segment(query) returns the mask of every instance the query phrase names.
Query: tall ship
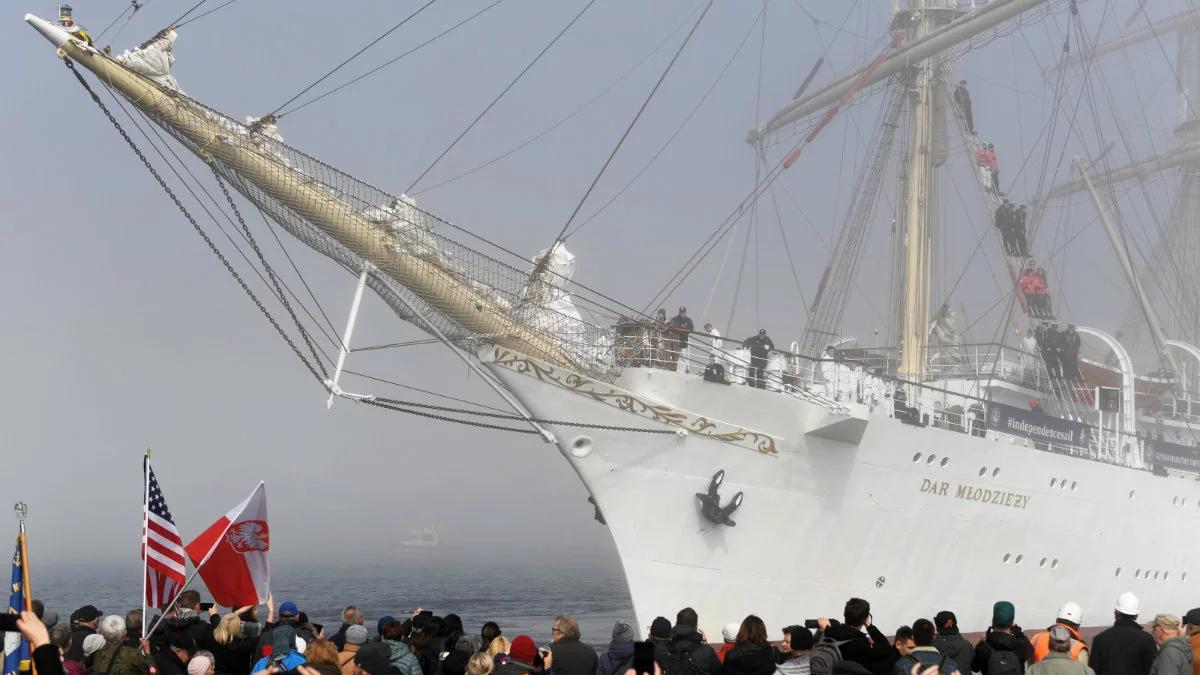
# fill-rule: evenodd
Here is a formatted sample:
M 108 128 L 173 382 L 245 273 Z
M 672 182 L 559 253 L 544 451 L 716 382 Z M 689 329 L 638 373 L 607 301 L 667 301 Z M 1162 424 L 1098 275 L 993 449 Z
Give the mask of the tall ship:
M 169 72 L 174 29 L 118 56 L 97 46 L 71 22 L 27 15 L 119 130 L 124 120 L 113 104 L 135 111 L 199 159 L 229 217 L 238 220 L 287 312 L 247 291 L 330 399 L 530 435 L 530 442 L 552 444 L 582 482 L 619 555 L 639 625 L 692 605 L 711 636 L 726 622 L 755 612 L 772 628 L 838 609 L 853 595 L 868 598 L 878 623 L 891 627 L 951 607 L 966 631 L 986 628 L 993 599 L 1014 601 L 1026 626 L 1050 621 L 1063 600 L 1079 602 L 1099 626 L 1119 592 L 1135 591 L 1145 608 L 1178 610 L 1180 598 L 1194 595 L 1200 542 L 1186 534 L 1200 522 L 1200 453 L 1192 397 L 1200 370 L 1200 316 L 1195 307 L 1200 271 L 1200 149 L 1193 98 L 1200 89 L 1200 9 L 1192 2 L 1177 16 L 1142 20 L 1113 43 L 1103 43 L 1082 23 L 1095 4 L 1048 0 L 897 0 L 873 50 L 845 75 L 828 81 L 817 67 L 793 98 L 748 133 L 760 164 L 753 189 L 692 256 L 727 255 L 740 222 L 769 213 L 766 201 L 839 115 L 856 106 L 878 111 L 854 148 L 864 149 L 843 217 L 831 227 L 829 260 L 803 307 L 807 327 L 794 341 L 726 338 L 652 312 L 673 298 L 671 284 L 641 310 L 626 306 L 573 279 L 575 260 L 562 233 L 531 259 L 516 259 L 399 195 L 374 187 L 283 142 L 273 116 L 238 120 L 185 95 Z M 956 70 L 966 53 L 1041 21 L 1051 21 L 1069 39 L 1042 75 L 1049 82 L 1087 79 L 1090 67 L 1142 40 L 1178 42 L 1168 57 L 1178 87 L 1176 129 L 1155 155 L 1116 160 L 1121 151 L 1078 135 L 1068 176 L 1042 172 L 1032 194 L 1016 195 L 1012 174 L 1004 180 Z M 343 378 L 361 297 L 366 289 L 456 355 L 505 400 L 506 410 L 483 413 L 408 402 L 348 387 Z M 241 216 L 254 209 L 359 279 L 335 363 L 322 359 Z M 1093 326 L 1045 287 L 1058 242 L 1037 232 L 1064 199 L 1103 229 L 1113 257 L 1102 263 L 1135 300 L 1122 330 Z M 1001 328 L 991 340 L 969 341 L 952 294 L 958 267 L 947 262 L 946 237 L 961 227 L 942 205 L 965 198 L 982 227 L 973 260 L 999 269 Z M 872 340 L 845 334 L 872 224 L 890 235 L 890 285 L 881 297 L 887 328 Z M 1151 265 L 1135 258 L 1116 189 L 1134 189 L 1152 174 L 1174 182 Z M 1090 108 L 1061 87 L 1041 144 L 1057 153 Z M 138 147 L 150 139 L 123 129 L 124 139 L 198 232 L 204 228 L 170 187 L 158 156 Z M 1130 353 L 1136 339 L 1149 356 L 1139 372 Z

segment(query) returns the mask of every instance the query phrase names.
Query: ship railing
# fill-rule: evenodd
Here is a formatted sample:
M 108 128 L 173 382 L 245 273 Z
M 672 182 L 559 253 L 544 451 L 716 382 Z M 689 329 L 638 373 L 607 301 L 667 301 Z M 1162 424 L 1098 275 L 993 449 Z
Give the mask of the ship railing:
M 997 380 L 1040 391 L 1052 391 L 1052 383 L 1041 358 L 1037 355 L 1012 347 L 995 343 L 930 346 L 926 348 L 926 381 L 948 379 Z M 895 373 L 899 367 L 900 350 L 890 347 L 837 349 L 834 353 L 836 359 L 854 362 L 872 372 L 878 369 L 885 373 Z

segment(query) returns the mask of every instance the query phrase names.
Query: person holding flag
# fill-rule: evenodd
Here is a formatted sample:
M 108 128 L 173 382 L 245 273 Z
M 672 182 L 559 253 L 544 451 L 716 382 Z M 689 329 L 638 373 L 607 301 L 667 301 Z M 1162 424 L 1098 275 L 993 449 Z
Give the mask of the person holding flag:
M 8 607 L 8 614 L 17 614 L 27 612 L 32 616 L 32 597 L 29 586 L 29 574 L 25 528 L 25 521 L 29 509 L 24 503 L 18 502 L 14 507 L 19 523 L 19 528 L 12 565 L 10 596 Z M 22 672 L 30 672 L 31 647 L 28 639 L 20 633 L 9 631 L 4 633 L 4 660 L 3 675 L 17 675 Z

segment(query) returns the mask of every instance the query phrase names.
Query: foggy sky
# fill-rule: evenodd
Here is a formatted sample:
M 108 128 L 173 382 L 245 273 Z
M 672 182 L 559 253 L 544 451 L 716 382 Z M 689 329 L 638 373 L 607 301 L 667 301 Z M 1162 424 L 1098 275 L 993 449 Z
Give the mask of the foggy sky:
M 6 67 L 0 75 L 0 213 L 6 385 L 0 399 L 6 501 L 29 501 L 34 561 L 82 560 L 128 564 L 138 556 L 142 449 L 152 446 L 159 480 L 186 540 L 267 480 L 274 555 L 312 562 L 383 558 L 411 528 L 431 525 L 473 554 L 618 563 L 605 527 L 594 522 L 584 491 L 555 448 L 530 437 L 474 430 L 338 401 L 329 413 L 320 389 L 150 178 L 44 41 L 20 20 L 26 10 L 50 17 L 54 4 L 10 5 L 0 25 Z M 756 121 L 787 101 L 819 55 L 829 56 L 818 85 L 877 54 L 889 19 L 887 1 L 860 2 L 839 32 L 850 3 L 774 0 L 768 7 L 761 104 L 757 105 L 758 28 L 703 108 L 639 182 L 570 241 L 579 280 L 640 308 L 747 192 L 754 180 L 754 155 L 743 138 Z M 397 195 L 582 5 L 578 1 L 510 0 L 465 27 L 356 86 L 280 121 L 288 143 Z M 190 96 L 237 117 L 269 111 L 414 8 L 415 2 L 316 3 L 258 0 L 235 4 L 180 30 L 174 73 Z M 467 178 L 417 196 L 420 206 L 528 256 L 550 243 L 683 36 L 677 31 L 667 46 L 607 96 L 537 143 Z M 702 4 L 696 0 L 599 2 L 425 180 L 426 187 L 488 159 L 552 124 L 609 85 Z M 998 149 L 1005 185 L 1027 153 L 1032 157 L 1015 191 L 1032 195 L 1046 148 L 1038 140 L 1052 95 L 1034 60 L 1047 65 L 1060 55 L 1065 19 L 1061 7 L 1050 19 L 967 55 L 955 72 L 971 82 L 978 128 Z M 714 284 L 724 244 L 665 306 L 689 305 L 698 325 L 710 319 L 729 336 L 767 327 L 779 346 L 799 338 L 805 321 L 771 207 L 764 203 L 750 250 L 740 300 L 731 299 L 746 231 L 742 225 L 708 316 L 699 313 Z M 847 203 L 879 105 L 875 95 L 831 125 L 780 182 L 799 199 L 805 219 L 780 192 L 782 217 L 807 300 L 828 256 L 812 228 L 831 240 Z M 761 4 L 718 1 L 584 210 L 587 217 L 635 173 L 695 104 L 755 20 Z M 1034 246 L 1044 252 L 1083 230 L 1053 267 L 1052 289 L 1076 323 L 1117 330 L 1129 296 L 1087 202 L 1075 198 L 1068 219 L 1052 208 Z M 1175 113 L 1174 84 L 1157 45 L 1150 43 L 1105 61 L 1117 106 L 1139 153 L 1168 144 Z M 496 398 L 438 344 L 351 355 L 348 368 L 502 407 Z M 953 228 L 940 277 L 950 286 L 990 222 L 961 156 L 951 156 L 960 195 L 949 188 L 941 219 Z M 331 80 L 337 83 L 411 47 L 487 3 L 437 3 Z M 284 241 L 340 332 L 356 280 L 290 238 Z M 974 320 L 997 300 L 1003 265 L 994 237 L 985 244 L 953 296 Z M 882 313 L 887 307 L 888 208 L 879 209 L 859 285 Z M 372 296 L 365 301 L 353 341 L 364 346 L 422 337 Z M 1064 159 L 1062 127 L 1050 148 L 1049 171 L 1066 180 L 1071 154 L 1096 151 L 1093 114 L 1084 105 Z M 133 20 L 115 49 L 141 42 L 192 3 L 156 0 Z M 127 4 L 124 0 L 78 1 L 74 13 L 96 33 Z M 1135 3 L 1125 2 L 1100 24 L 1101 2 L 1082 2 L 1088 31 L 1115 35 Z M 867 341 L 882 322 L 856 293 L 843 331 Z M 428 397 L 350 378 L 346 389 L 426 401 Z M 293 289 L 301 287 L 261 224 L 250 221 Z M 995 312 L 968 337 L 986 343 L 997 332 Z M 242 272 L 249 270 L 209 221 L 201 220 Z M 1115 112 L 1102 103 L 1097 119 L 1112 137 Z M 1183 2 L 1154 3 L 1155 17 L 1176 12 Z M 1151 240 L 1153 224 L 1133 221 L 1139 237 Z M 1073 75 L 1065 99 L 1073 104 L 1082 89 Z M 887 183 L 880 203 L 895 204 L 894 182 Z M 774 161 L 791 148 L 792 139 L 769 150 Z M 1149 188 L 1160 199 L 1172 183 L 1159 180 Z

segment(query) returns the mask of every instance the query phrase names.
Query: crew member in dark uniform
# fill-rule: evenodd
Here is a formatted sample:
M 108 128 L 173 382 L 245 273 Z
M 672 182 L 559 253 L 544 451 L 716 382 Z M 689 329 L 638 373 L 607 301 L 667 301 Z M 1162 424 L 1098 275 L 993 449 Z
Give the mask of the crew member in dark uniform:
M 765 388 L 765 370 L 769 353 L 774 347 L 772 340 L 768 337 L 765 329 L 760 329 L 758 334 L 744 341 L 743 346 L 750 349 L 751 357 L 748 378 L 748 382 L 752 387 Z
M 973 121 L 973 114 L 971 97 L 966 85 L 966 80 L 960 80 L 953 92 L 953 99 L 958 108 L 962 111 L 970 134 L 975 135 L 976 133 Z
M 677 315 L 668 322 L 674 330 L 669 342 L 671 346 L 671 353 L 669 357 L 669 369 L 675 369 L 676 363 L 688 346 L 690 334 L 694 329 L 694 324 L 691 318 L 687 316 L 687 307 L 680 307 Z M 685 360 L 683 371 L 688 372 L 688 365 Z
M 1021 257 L 1028 257 L 1028 247 L 1026 230 L 1027 214 L 1027 208 L 1025 204 L 1020 204 L 1013 213 L 1013 217 L 1011 223 L 1011 233 L 1016 254 Z
M 1073 324 L 1068 324 L 1067 329 L 1061 335 L 1060 366 L 1065 377 L 1080 383 L 1082 379 L 1078 364 L 1078 359 L 1081 346 L 1081 339 Z
M 1006 255 L 1011 256 L 1016 255 L 1013 231 L 1014 211 L 1011 203 L 1006 197 L 996 209 L 994 215 L 994 224 L 1001 234 L 1003 246 Z

